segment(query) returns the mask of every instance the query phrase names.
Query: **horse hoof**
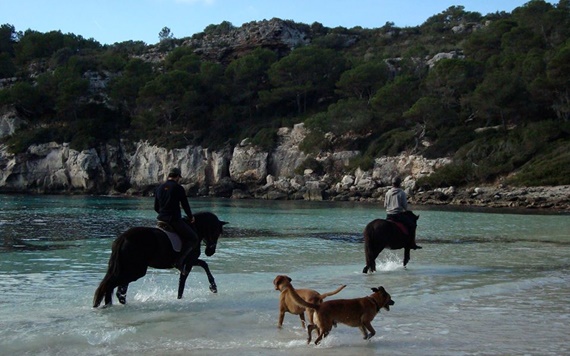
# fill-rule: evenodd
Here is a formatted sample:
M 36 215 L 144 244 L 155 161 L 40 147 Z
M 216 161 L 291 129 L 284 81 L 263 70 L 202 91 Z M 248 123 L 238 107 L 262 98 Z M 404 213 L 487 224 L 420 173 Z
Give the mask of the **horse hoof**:
M 120 304 L 126 304 L 126 295 L 124 294 L 117 293 L 116 296 Z
M 217 286 L 215 285 L 210 285 L 210 287 L 209 288 L 212 293 L 217 293 Z

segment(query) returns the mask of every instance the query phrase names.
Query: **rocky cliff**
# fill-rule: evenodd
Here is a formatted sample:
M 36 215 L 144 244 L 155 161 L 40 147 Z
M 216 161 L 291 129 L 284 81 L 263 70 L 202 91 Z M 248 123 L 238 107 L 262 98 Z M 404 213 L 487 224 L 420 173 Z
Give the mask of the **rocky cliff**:
M 570 187 L 541 187 L 509 189 L 503 186 L 462 189 L 451 188 L 422 191 L 416 187 L 416 179 L 429 174 L 451 161 L 446 158 L 430 160 L 414 155 L 402 155 L 394 157 L 380 157 L 376 159 L 373 169 L 367 171 L 359 169 L 349 175 L 346 168 L 351 160 L 358 152 L 351 151 L 322 153 L 314 159 L 322 162 L 328 161 L 327 166 L 335 168 L 325 174 L 319 175 L 308 169 L 301 173 L 296 173 L 298 167 L 310 156 L 300 151 L 298 146 L 307 132 L 301 123 L 291 128 L 279 129 L 280 142 L 277 148 L 270 152 L 263 151 L 244 140 L 238 145 L 216 151 L 201 147 L 191 147 L 170 150 L 141 142 L 134 145 L 122 144 L 118 146 L 107 145 L 79 152 L 64 144 L 53 143 L 30 146 L 26 152 L 21 154 L 10 154 L 4 146 L 0 146 L 0 193 L 107 194 L 152 195 L 154 187 L 165 179 L 170 166 L 181 167 L 183 178 L 182 183 L 190 196 L 209 196 L 235 198 L 353 201 L 382 202 L 392 176 L 396 174 L 404 177 L 403 185 L 409 194 L 411 204 L 484 206 L 489 207 L 544 208 L 570 212 Z
M 306 132 L 303 123 L 290 128 L 279 129 L 279 147 L 267 153 L 245 140 L 235 146 L 216 151 L 201 147 L 189 147 L 171 150 L 140 142 L 129 148 L 124 144 L 117 146 L 107 145 L 79 152 L 64 144 L 53 143 L 30 146 L 24 154 L 10 154 L 5 147 L 0 147 L 0 192 L 68 193 L 95 194 L 149 194 L 158 183 L 165 179 L 170 167 L 176 166 L 182 168 L 183 183 L 191 195 L 235 196 L 242 196 L 290 199 L 348 199 L 355 196 L 373 196 L 376 188 L 386 185 L 392 175 L 399 174 L 408 177 L 405 183 L 412 189 L 416 178 L 432 172 L 448 160 L 427 160 L 417 156 L 384 157 L 377 159 L 374 170 L 364 172 L 359 170 L 353 175 L 344 175 L 344 169 L 358 152 L 331 152 L 319 155 L 316 160 L 331 162 L 327 166 L 336 167 L 334 171 L 320 177 L 309 170 L 297 175 L 295 170 L 310 156 L 299 150 L 299 144 L 305 136 Z

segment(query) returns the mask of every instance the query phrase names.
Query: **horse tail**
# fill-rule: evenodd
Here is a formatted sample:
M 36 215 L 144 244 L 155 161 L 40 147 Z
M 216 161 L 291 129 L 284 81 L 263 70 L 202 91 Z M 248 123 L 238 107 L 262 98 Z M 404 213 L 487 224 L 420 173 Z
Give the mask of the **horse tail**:
M 375 259 L 377 258 L 376 250 L 373 245 L 374 229 L 374 225 L 371 221 L 365 228 L 363 233 L 364 237 L 364 249 L 366 261 L 366 267 L 367 271 L 374 272 L 376 269 Z
M 96 308 L 99 306 L 105 296 L 106 292 L 110 289 L 114 289 L 116 286 L 116 277 L 120 274 L 119 253 L 121 247 L 126 239 L 126 233 L 123 233 L 113 242 L 111 255 L 109 259 L 107 272 L 103 279 L 100 283 L 98 287 L 95 292 L 93 302 L 93 307 Z

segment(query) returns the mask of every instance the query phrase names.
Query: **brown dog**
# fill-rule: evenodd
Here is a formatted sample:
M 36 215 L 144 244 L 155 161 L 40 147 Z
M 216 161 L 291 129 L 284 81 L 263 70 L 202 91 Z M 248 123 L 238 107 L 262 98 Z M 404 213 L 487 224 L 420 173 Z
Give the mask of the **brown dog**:
M 312 333 L 313 330 L 317 328 L 318 336 L 314 344 L 318 344 L 323 338 L 327 336 L 336 322 L 342 323 L 354 327 L 359 327 L 364 336 L 365 341 L 375 335 L 375 331 L 371 324 L 372 321 L 382 308 L 389 310 L 391 306 L 395 304 L 391 297 L 381 285 L 380 287 L 371 289 L 374 293 L 366 297 L 353 299 L 343 299 L 326 301 L 315 307 L 314 318 L 314 325 L 308 325 L 308 338 L 307 343 L 311 343 Z
M 311 325 L 313 322 L 313 311 L 311 308 L 322 303 L 326 297 L 336 294 L 346 287 L 346 285 L 344 285 L 332 292 L 321 294 L 314 290 L 308 289 L 294 289 L 291 283 L 292 279 L 285 275 L 277 275 L 273 282 L 275 289 L 280 291 L 279 316 L 278 327 L 281 328 L 283 323 L 285 312 L 288 312 L 292 314 L 299 315 L 302 327 L 305 328 L 305 309 L 308 309 L 309 319 Z

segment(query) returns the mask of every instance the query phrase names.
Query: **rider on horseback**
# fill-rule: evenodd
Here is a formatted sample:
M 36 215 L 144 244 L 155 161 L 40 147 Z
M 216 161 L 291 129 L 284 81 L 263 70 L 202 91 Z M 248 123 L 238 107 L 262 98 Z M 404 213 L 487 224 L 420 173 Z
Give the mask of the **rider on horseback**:
M 384 205 L 387 213 L 387 219 L 393 221 L 400 222 L 406 226 L 409 234 L 412 238 L 412 249 L 421 249 L 422 247 L 417 245 L 415 240 L 416 234 L 416 222 L 409 218 L 409 216 L 404 212 L 408 211 L 407 196 L 404 190 L 401 189 L 401 177 L 396 177 L 392 179 L 392 188 L 386 193 Z
M 158 186 L 155 192 L 154 210 L 158 213 L 157 220 L 168 223 L 180 237 L 183 243 L 183 247 L 179 259 L 174 266 L 183 272 L 185 268 L 184 261 L 190 252 L 197 247 L 199 239 L 194 231 L 182 218 L 180 205 L 181 206 L 192 224 L 195 221 L 191 211 L 185 190 L 179 183 L 181 178 L 181 170 L 178 168 L 172 168 L 169 172 L 167 181 Z

